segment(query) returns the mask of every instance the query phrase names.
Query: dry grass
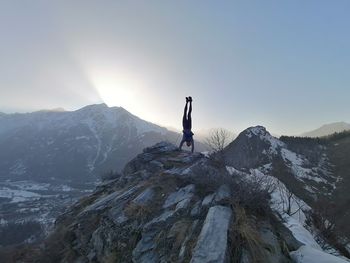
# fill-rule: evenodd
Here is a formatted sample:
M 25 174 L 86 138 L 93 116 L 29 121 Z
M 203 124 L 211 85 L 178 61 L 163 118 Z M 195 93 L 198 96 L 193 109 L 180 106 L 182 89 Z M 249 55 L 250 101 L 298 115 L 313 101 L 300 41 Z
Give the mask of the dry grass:
M 144 221 L 146 219 L 151 215 L 153 210 L 151 206 L 149 205 L 144 205 L 138 204 L 134 202 L 129 202 L 131 203 L 127 204 L 124 210 L 126 216 L 130 218 Z
M 244 249 L 248 251 L 252 261 L 257 263 L 265 256 L 264 247 L 264 243 L 261 239 L 259 233 L 256 228 L 255 224 L 253 220 L 247 216 L 245 209 L 241 207 L 236 205 L 235 210 L 236 214 L 235 221 L 232 225 L 230 231 L 230 236 L 232 259 L 233 262 L 239 262 L 241 257 L 242 252 Z

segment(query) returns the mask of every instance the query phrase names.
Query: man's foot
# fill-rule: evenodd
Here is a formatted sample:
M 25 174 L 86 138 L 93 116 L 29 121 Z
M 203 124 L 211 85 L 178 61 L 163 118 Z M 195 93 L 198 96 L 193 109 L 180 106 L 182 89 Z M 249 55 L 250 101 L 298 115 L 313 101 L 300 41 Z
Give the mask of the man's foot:
M 188 98 L 188 101 L 192 102 L 192 97 L 190 95 Z
M 186 99 L 186 103 L 189 102 L 189 98 L 187 96 Z

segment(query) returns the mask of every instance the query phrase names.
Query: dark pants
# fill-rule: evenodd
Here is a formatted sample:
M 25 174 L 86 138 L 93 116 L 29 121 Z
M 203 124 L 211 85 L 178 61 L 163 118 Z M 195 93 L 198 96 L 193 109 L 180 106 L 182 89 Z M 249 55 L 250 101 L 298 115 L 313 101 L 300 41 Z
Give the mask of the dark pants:
M 183 129 L 186 130 L 186 129 L 191 130 L 192 126 L 191 111 L 192 113 L 192 103 L 190 100 L 189 104 L 190 103 L 188 114 L 187 113 L 187 109 L 188 103 L 187 101 L 184 109 L 183 122 Z

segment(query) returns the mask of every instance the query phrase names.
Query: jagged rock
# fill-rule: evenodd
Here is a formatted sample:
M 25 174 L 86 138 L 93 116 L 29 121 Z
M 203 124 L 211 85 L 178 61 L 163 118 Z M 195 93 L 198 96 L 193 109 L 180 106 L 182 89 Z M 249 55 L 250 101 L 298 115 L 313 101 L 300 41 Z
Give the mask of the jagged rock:
M 179 258 L 179 262 L 183 262 L 186 252 L 186 251 L 191 248 L 187 248 L 187 245 L 189 241 L 193 236 L 193 234 L 198 224 L 199 220 L 194 220 L 191 227 L 187 233 L 187 235 L 185 239 L 181 245 L 181 246 L 178 257 Z
M 148 252 L 147 252 L 142 255 L 139 260 L 136 260 L 133 262 L 138 263 L 157 263 L 159 262 L 159 258 L 158 254 L 152 251 Z
M 192 256 L 191 263 L 207 263 L 211 262 L 224 263 L 226 262 L 227 240 L 227 234 L 228 230 L 231 220 L 232 215 L 232 211 L 230 208 L 222 206 L 214 206 L 209 209 L 207 216 L 204 223 L 195 248 Z
M 94 210 L 99 210 L 105 208 L 107 204 L 113 200 L 121 194 L 120 192 L 116 192 L 109 194 L 100 198 L 91 205 L 85 208 L 83 212 L 88 212 Z
M 111 203 L 114 203 L 120 200 L 126 199 L 127 198 L 133 194 L 141 187 L 139 186 L 134 186 L 136 187 L 131 187 L 131 188 L 124 192 L 120 192 L 118 191 L 107 195 L 99 199 L 92 204 L 85 208 L 83 212 L 84 213 L 96 210 L 101 210 L 106 208 L 106 207 L 111 205 Z
M 299 249 L 304 244 L 299 241 L 295 238 L 290 230 L 280 222 L 277 222 L 274 224 L 279 234 L 285 243 L 289 251 L 294 251 Z
M 217 203 L 223 200 L 228 199 L 231 197 L 231 191 L 228 185 L 221 185 L 217 191 L 215 195 L 215 202 Z
M 150 202 L 153 198 L 155 194 L 155 192 L 153 188 L 148 188 L 145 190 L 134 199 L 133 202 L 142 205 L 144 205 Z
M 176 212 L 180 210 L 188 208 L 189 205 L 191 201 L 191 198 L 187 198 L 181 201 L 176 205 L 175 212 Z
M 142 151 L 145 153 L 161 153 L 174 151 L 178 150 L 178 148 L 172 144 L 168 142 L 163 141 L 163 142 L 158 143 L 153 146 L 146 148 Z
M 167 208 L 178 203 L 179 202 L 185 199 L 191 199 L 194 193 L 195 187 L 195 185 L 191 184 L 192 185 L 187 185 L 187 186 L 180 189 L 176 192 L 175 193 L 171 193 L 166 200 L 163 206 L 163 208 Z
M 60 242 L 70 251 L 62 250 L 61 258 L 73 257 L 70 262 L 113 262 L 117 256 L 119 262 L 150 263 L 172 262 L 213 263 L 226 263 L 230 251 L 234 251 L 233 243 L 228 242 L 228 231 L 233 220 L 235 206 L 228 207 L 224 201 L 232 197 L 235 193 L 225 184 L 220 185 L 223 171 L 203 155 L 180 152 L 165 142 L 157 146 L 147 149 L 128 164 L 122 177 L 102 186 L 88 198 L 80 202 L 71 208 L 57 222 L 58 226 L 66 232 Z M 288 242 L 288 236 L 277 228 L 269 226 L 266 231 L 261 229 L 261 235 L 267 247 L 278 254 L 273 253 L 268 258 L 272 260 L 280 259 L 284 260 L 283 256 L 279 255 L 286 242 L 288 248 L 295 247 L 292 239 Z M 248 253 L 246 259 L 242 258 L 241 263 L 248 263 L 250 258 Z M 233 232 L 238 231 L 233 228 Z M 168 171 L 177 171 L 172 173 Z
M 264 244 L 265 251 L 264 255 L 265 254 L 263 262 L 270 263 L 281 263 L 283 262 L 287 263 L 291 263 L 290 259 L 286 257 L 286 256 L 282 250 L 280 243 L 278 239 L 274 233 L 271 225 L 267 223 L 263 223 L 259 231 L 261 240 Z
M 156 231 L 149 231 L 142 234 L 142 238 L 141 239 L 137 244 L 135 248 L 132 253 L 133 261 L 134 262 L 136 263 L 141 262 L 155 262 L 157 261 L 151 261 L 156 259 L 158 257 L 157 256 L 154 252 L 150 251 L 155 248 L 156 244 L 154 239 L 157 233 Z M 145 253 L 148 252 L 150 253 Z
M 190 154 L 186 152 L 183 152 L 176 157 L 172 157 L 168 158 L 168 161 L 182 163 L 187 164 L 192 163 L 197 160 L 203 157 L 204 155 L 200 153 L 196 153 Z
M 124 213 L 123 211 L 122 213 L 115 217 L 115 218 L 116 219 L 112 220 L 118 224 L 122 224 L 125 223 L 128 219 L 128 218 Z
M 208 206 L 213 202 L 215 195 L 215 193 L 213 193 L 208 195 L 203 199 L 202 204 L 202 206 Z
M 194 205 L 190 213 L 192 217 L 193 216 L 196 216 L 200 214 L 201 210 L 201 201 L 197 201 Z
M 144 226 L 145 229 L 149 228 L 154 225 L 157 224 L 162 223 L 160 222 L 165 222 L 174 215 L 174 211 L 168 210 L 165 211 L 159 216 L 153 219 Z

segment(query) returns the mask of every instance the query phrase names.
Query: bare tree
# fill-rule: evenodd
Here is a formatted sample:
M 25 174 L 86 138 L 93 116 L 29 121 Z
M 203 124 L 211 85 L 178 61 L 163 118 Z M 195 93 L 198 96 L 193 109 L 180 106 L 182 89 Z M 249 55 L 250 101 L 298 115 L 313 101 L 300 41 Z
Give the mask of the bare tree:
M 302 210 L 304 206 L 300 200 L 289 190 L 288 190 L 284 184 L 279 181 L 278 181 L 276 186 L 276 190 L 279 194 L 280 198 L 280 202 L 279 204 L 281 207 L 283 212 L 291 216 L 298 213 Z
M 233 133 L 223 128 L 218 128 L 216 129 L 212 129 L 209 134 L 209 135 L 205 140 L 205 142 L 214 153 L 222 152 L 227 145 L 232 141 L 234 137 Z

